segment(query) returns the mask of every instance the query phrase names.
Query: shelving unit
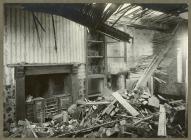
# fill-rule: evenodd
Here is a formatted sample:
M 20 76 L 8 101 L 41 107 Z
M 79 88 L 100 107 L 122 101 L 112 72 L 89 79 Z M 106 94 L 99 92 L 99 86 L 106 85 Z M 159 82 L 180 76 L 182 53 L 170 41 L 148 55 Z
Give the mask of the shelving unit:
M 106 54 L 105 36 L 102 34 L 95 31 L 88 31 L 90 32 L 86 32 L 86 72 L 86 94 L 89 99 L 98 97 L 98 96 L 102 94 L 105 82 L 106 64 Z

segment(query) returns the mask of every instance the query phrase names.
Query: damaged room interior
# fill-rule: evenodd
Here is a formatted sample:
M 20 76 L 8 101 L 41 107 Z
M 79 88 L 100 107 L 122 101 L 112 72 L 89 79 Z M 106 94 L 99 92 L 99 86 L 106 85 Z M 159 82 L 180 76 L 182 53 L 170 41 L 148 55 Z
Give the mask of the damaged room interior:
M 35 138 L 106 138 L 187 138 L 188 128 L 187 94 L 188 82 L 187 76 L 188 62 L 188 4 L 182 4 L 116 3 L 16 3 L 6 3 L 4 6 L 4 38 L 3 56 L 4 63 L 3 68 L 4 72 L 3 83 L 3 131 L 4 137 Z

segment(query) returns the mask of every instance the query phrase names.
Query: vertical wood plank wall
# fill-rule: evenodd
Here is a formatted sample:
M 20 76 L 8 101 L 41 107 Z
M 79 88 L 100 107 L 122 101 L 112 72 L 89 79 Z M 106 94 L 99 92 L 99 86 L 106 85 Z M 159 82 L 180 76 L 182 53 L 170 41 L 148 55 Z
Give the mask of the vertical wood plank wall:
M 59 16 L 53 15 L 55 24 L 56 35 L 57 47 L 57 51 L 56 53 L 55 46 L 53 30 L 52 18 L 50 14 L 40 13 L 33 12 L 41 23 L 45 30 L 44 32 L 38 23 L 37 23 L 40 39 L 40 43 L 39 41 L 36 28 L 35 29 L 35 24 L 33 20 L 32 12 L 22 10 L 17 8 L 11 7 L 5 7 L 5 20 L 4 27 L 5 25 L 4 40 L 4 76 L 5 84 L 12 84 L 13 80 L 13 70 L 6 67 L 7 64 L 11 64 L 24 62 L 29 63 L 71 63 L 75 62 L 85 64 L 85 57 L 84 30 L 84 26 L 83 26 Z M 85 77 L 85 68 L 83 65 L 80 70 L 79 77 Z

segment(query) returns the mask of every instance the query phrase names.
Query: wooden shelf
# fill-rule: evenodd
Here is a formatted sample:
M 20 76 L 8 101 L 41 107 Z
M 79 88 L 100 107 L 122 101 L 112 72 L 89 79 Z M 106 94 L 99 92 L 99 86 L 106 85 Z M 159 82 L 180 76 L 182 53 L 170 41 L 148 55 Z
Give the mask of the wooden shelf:
M 101 96 L 101 92 L 97 94 L 87 95 L 89 98 L 94 97 Z
M 104 75 L 106 64 L 105 66 L 106 60 L 106 56 L 105 58 L 106 53 L 105 38 L 105 36 L 104 35 L 94 31 L 87 33 L 86 48 L 87 48 L 86 55 L 86 60 L 87 64 L 86 69 L 86 81 L 87 79 L 86 86 L 86 96 L 91 98 L 95 97 L 100 96 L 103 91 L 104 84 L 105 79 L 105 75 Z M 97 72 L 96 74 L 90 74 L 94 72 L 94 67 L 91 67 L 94 65 L 100 65 L 101 67 L 96 68 Z M 104 67 L 103 71 L 102 68 L 102 67 Z
M 99 78 L 104 78 L 105 77 L 104 74 L 92 74 L 88 75 L 88 78 L 91 79 L 96 78 L 94 79 Z
M 112 42 L 108 41 L 108 42 L 106 40 L 106 43 L 116 43 L 120 43 L 120 41 L 112 41 L 114 42 L 110 41 Z
M 87 40 L 88 42 L 95 43 L 104 43 L 104 41 L 94 40 Z
M 103 56 L 86 56 L 89 58 L 103 58 Z
M 106 58 L 126 58 L 123 56 L 109 56 Z

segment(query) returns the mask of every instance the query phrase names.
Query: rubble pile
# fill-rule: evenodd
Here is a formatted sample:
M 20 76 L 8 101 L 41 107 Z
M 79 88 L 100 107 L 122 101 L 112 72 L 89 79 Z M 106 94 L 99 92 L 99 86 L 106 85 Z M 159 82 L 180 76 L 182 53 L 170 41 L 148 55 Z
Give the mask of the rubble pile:
M 104 95 L 98 98 L 94 101 L 90 101 L 85 98 L 79 99 L 76 103 L 71 105 L 67 110 L 63 110 L 62 113 L 56 115 L 51 117 L 51 120 L 43 123 L 38 123 L 30 122 L 26 119 L 25 121 L 20 121 L 12 126 L 9 132 L 9 137 L 73 137 L 96 138 L 119 137 L 134 137 L 132 138 L 141 137 L 184 137 L 186 136 L 184 120 L 185 112 L 185 104 L 184 100 L 174 100 L 165 98 L 160 95 L 155 96 L 150 94 L 148 88 L 140 88 L 131 92 L 124 90 L 120 90 L 113 93 L 109 93 L 115 98 L 109 99 Z

